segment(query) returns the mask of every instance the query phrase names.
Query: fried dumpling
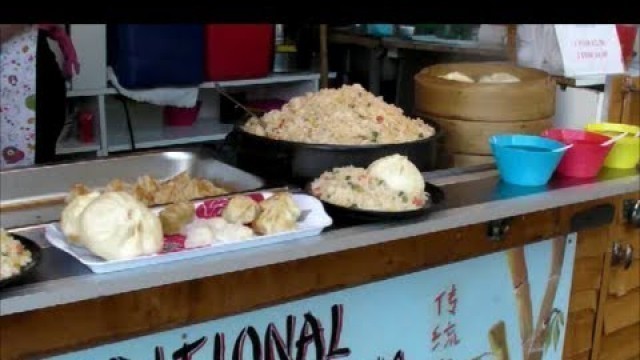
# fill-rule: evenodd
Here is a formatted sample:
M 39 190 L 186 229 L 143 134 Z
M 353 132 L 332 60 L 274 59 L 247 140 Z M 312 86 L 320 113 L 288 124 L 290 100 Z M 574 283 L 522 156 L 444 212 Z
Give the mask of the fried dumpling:
M 293 200 L 292 196 L 288 193 L 279 193 L 261 202 L 262 212 L 253 224 L 253 229 L 259 234 L 266 235 L 293 230 L 296 228 L 297 220 L 301 214 L 300 210 Z
M 159 183 L 153 178 L 147 175 L 145 175 L 138 178 L 136 183 L 131 190 L 131 194 L 138 200 L 144 203 L 149 206 L 154 205 L 154 195 L 159 189 Z
M 92 192 L 92 190 L 85 185 L 83 184 L 74 184 L 70 190 L 65 200 L 67 204 L 71 203 L 77 196 L 86 195 Z
M 163 232 L 166 235 L 180 234 L 185 225 L 193 221 L 195 214 L 194 206 L 189 202 L 179 202 L 167 206 L 159 213 L 159 217 L 162 224 Z
M 192 182 L 194 184 L 197 191 L 197 197 L 200 198 L 216 196 L 221 195 L 226 193 L 225 190 L 214 185 L 211 181 L 204 179 L 193 179 Z
M 106 192 L 128 192 L 131 190 L 132 186 L 124 181 L 120 179 L 114 179 L 106 186 L 105 191 Z
M 181 197 L 179 200 L 176 194 L 179 190 L 175 183 L 170 183 L 166 184 L 162 184 L 159 189 L 154 195 L 154 204 L 167 204 L 173 202 L 179 202 L 184 200 Z
M 233 196 L 222 213 L 222 217 L 228 222 L 236 224 L 248 224 L 254 221 L 260 213 L 261 209 L 259 204 L 250 197 L 245 195 Z
M 297 219 L 300 216 L 301 212 L 299 208 L 293 199 L 292 195 L 287 192 L 281 192 L 273 195 L 260 203 L 261 209 L 265 210 L 270 207 L 276 206 L 281 207 L 284 211 L 288 212 Z

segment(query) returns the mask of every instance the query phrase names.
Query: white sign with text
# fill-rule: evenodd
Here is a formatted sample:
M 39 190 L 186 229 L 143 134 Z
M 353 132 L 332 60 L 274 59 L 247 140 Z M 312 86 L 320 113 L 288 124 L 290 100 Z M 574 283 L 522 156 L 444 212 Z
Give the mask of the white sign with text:
M 577 24 L 555 25 L 555 31 L 564 68 L 563 75 L 568 77 L 619 74 L 624 72 L 621 49 L 615 25 Z

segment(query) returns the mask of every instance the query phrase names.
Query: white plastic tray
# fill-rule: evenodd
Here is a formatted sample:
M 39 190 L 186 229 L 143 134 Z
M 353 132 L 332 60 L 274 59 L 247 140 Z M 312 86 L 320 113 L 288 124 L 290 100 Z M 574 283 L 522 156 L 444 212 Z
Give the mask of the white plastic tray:
M 210 246 L 169 252 L 127 260 L 107 261 L 94 255 L 85 248 L 70 245 L 61 230 L 59 223 L 48 224 L 45 229 L 45 235 L 48 241 L 55 247 L 69 254 L 91 269 L 95 273 L 105 273 L 112 272 L 181 260 L 256 247 L 289 241 L 320 234 L 322 230 L 332 224 L 332 220 L 326 213 L 320 201 L 311 196 L 303 194 L 293 194 L 293 199 L 302 212 L 301 220 L 297 223 L 297 230 L 264 236 L 257 236 L 251 239 L 234 242 L 216 243 Z M 267 198 L 273 194 L 264 192 L 260 194 Z

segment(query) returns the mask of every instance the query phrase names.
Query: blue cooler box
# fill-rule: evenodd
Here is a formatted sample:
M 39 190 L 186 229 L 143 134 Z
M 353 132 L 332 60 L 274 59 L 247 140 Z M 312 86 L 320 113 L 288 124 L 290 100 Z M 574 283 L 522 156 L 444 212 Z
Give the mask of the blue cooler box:
M 108 63 L 114 70 L 120 84 L 126 88 L 137 89 L 163 87 L 188 86 L 196 86 L 204 82 L 204 28 L 203 24 L 175 25 L 120 24 L 108 26 Z

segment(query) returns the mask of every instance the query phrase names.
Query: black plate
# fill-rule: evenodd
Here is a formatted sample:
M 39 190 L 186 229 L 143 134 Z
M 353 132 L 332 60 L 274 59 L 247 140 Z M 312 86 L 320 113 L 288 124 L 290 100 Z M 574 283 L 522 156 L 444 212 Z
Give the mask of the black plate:
M 441 205 L 445 198 L 444 190 L 434 185 L 425 181 L 425 192 L 429 194 L 429 200 L 425 206 L 419 209 L 406 211 L 378 211 L 349 208 L 333 204 L 320 200 L 324 206 L 327 213 L 332 217 L 338 220 L 355 220 L 369 222 L 379 221 L 400 220 L 409 219 L 424 216 L 437 209 Z
M 32 261 L 21 269 L 23 270 L 18 274 L 8 278 L 0 280 L 0 289 L 19 281 L 24 279 L 31 275 L 35 269 L 39 265 L 41 258 L 41 248 L 33 241 L 23 236 L 15 234 L 11 234 L 9 235 L 17 241 L 22 243 L 25 248 L 31 252 L 32 256 Z

